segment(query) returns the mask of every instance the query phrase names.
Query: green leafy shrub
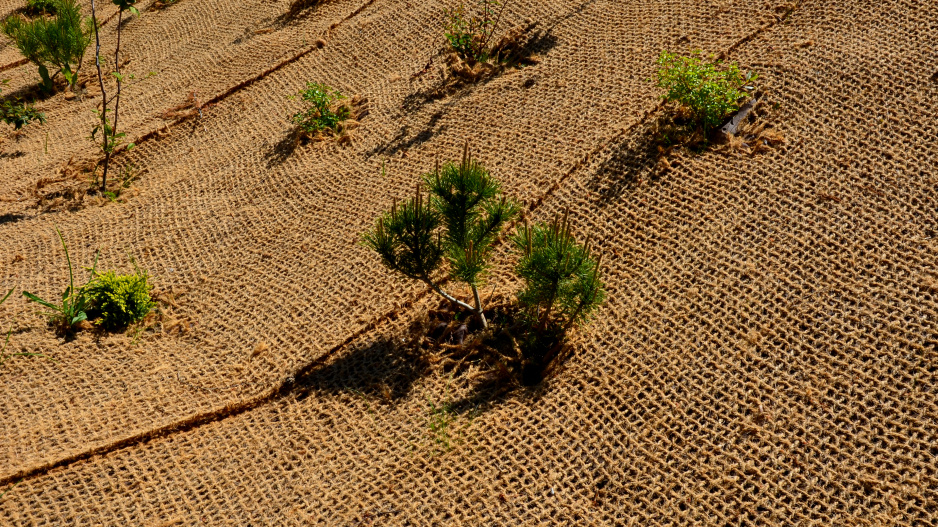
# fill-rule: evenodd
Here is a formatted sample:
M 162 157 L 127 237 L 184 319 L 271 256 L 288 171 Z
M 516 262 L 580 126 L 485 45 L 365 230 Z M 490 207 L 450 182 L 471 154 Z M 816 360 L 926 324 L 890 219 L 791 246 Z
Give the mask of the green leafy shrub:
M 79 323 L 88 319 L 87 311 L 91 306 L 91 299 L 85 287 L 75 287 L 73 269 L 65 241 L 60 231 L 55 228 L 64 249 L 69 271 L 70 284 L 62 294 L 61 303 L 50 302 L 40 298 L 35 294 L 24 291 L 23 295 L 30 301 L 37 303 L 50 310 L 44 313 L 61 333 L 66 333 Z M 97 262 L 97 257 L 91 271 L 94 277 Z
M 521 256 L 515 270 L 526 284 L 517 296 L 523 308 L 528 331 L 522 340 L 525 357 L 525 367 L 522 374 L 528 384 L 536 383 L 542 371 L 560 350 L 567 332 L 571 327 L 588 322 L 591 316 L 605 298 L 605 291 L 599 275 L 601 259 L 592 257 L 588 244 L 578 244 L 571 231 L 567 213 L 548 224 L 526 225 L 517 231 L 512 240 Z
M 31 16 L 37 16 L 45 14 L 55 15 L 56 11 L 55 0 L 26 0 L 25 12 Z
M 90 42 L 93 25 L 90 19 L 82 17 L 79 6 L 75 0 L 54 0 L 56 15 L 50 18 L 44 17 L 29 20 L 17 15 L 10 16 L 0 23 L 0 30 L 15 42 L 23 56 L 38 66 L 41 79 L 41 87 L 46 92 L 53 91 L 53 80 L 61 72 L 69 85 L 74 87 L 85 50 Z M 49 67 L 58 69 L 50 76 Z
M 482 165 L 472 160 L 467 143 L 460 164 L 448 162 L 422 178 L 429 189 L 429 200 L 424 200 L 419 184 L 415 197 L 399 206 L 395 205 L 379 219 L 375 227 L 364 235 L 362 243 L 379 254 L 386 267 L 409 278 L 423 282 L 444 298 L 474 313 L 483 327 L 487 326 L 478 289 L 484 282 L 492 247 L 503 226 L 519 212 L 519 207 L 501 194 L 500 185 Z M 442 289 L 436 278 L 445 260 L 448 264 L 450 278 L 468 284 L 473 294 L 474 305 L 460 301 Z
M 134 274 L 119 275 L 112 271 L 96 275 L 86 287 L 87 293 L 90 297 L 94 306 L 92 310 L 93 315 L 99 317 L 96 323 L 109 330 L 121 329 L 144 318 L 155 306 L 150 295 L 151 286 L 148 281 L 148 274 L 135 266 Z
M 464 4 L 460 3 L 455 9 L 445 11 L 446 20 L 444 34 L 452 50 L 465 60 L 477 62 L 486 62 L 491 58 L 492 52 L 493 37 L 498 27 L 504 7 L 496 0 L 478 0 L 479 15 L 470 15 Z
M 703 61 L 699 50 L 694 50 L 689 57 L 663 51 L 657 60 L 659 68 L 657 75 L 657 86 L 667 91 L 662 97 L 665 101 L 678 103 L 687 111 L 694 124 L 708 131 L 720 125 L 729 113 L 739 110 L 739 102 L 748 95 L 740 89 L 744 83 L 757 79 L 756 75 L 748 73 L 744 76 L 734 62 L 721 68 L 720 60 L 712 63 Z
M 312 136 L 328 130 L 334 133 L 340 132 L 342 122 L 350 118 L 352 109 L 347 105 L 340 102 L 346 99 L 339 91 L 320 83 L 307 82 L 306 88 L 297 93 L 308 106 L 306 109 L 293 115 L 290 121 L 298 126 L 303 133 Z M 291 99 L 296 97 L 291 95 Z
M 45 123 L 45 117 L 43 113 L 38 111 L 30 104 L 24 103 L 18 99 L 9 99 L 0 101 L 0 119 L 7 124 L 13 126 L 15 130 L 18 130 L 34 121 Z M 0 86 L 6 84 L 8 80 L 0 81 Z

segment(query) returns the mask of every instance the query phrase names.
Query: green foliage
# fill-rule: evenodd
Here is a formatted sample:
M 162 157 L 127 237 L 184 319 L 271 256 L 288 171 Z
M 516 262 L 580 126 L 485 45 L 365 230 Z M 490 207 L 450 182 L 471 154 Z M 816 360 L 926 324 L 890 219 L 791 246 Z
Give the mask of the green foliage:
M 25 12 L 32 16 L 36 16 L 46 14 L 54 15 L 57 12 L 55 2 L 54 0 L 26 0 Z
M 58 304 L 41 299 L 35 294 L 24 291 L 23 295 L 30 301 L 38 303 L 50 311 L 44 312 L 60 332 L 65 333 L 71 330 L 73 326 L 88 319 L 87 311 L 91 306 L 91 299 L 84 287 L 75 288 L 73 269 L 64 238 L 60 231 L 55 228 L 64 249 L 69 271 L 70 284 L 62 294 L 61 303 Z M 91 271 L 93 277 L 95 275 L 97 257 Z
M 307 109 L 293 115 L 290 121 L 299 126 L 301 130 L 311 135 L 327 130 L 339 132 L 341 123 L 350 118 L 350 108 L 346 105 L 337 105 L 337 103 L 345 98 L 339 91 L 320 83 L 307 82 L 306 88 L 298 93 L 304 102 L 308 103 Z
M 588 244 L 578 244 L 570 230 L 567 214 L 562 218 L 557 218 L 549 224 L 526 225 L 515 234 L 512 241 L 521 254 L 515 272 L 525 280 L 525 287 L 518 295 L 520 303 L 526 308 L 529 319 L 537 331 L 550 330 L 564 332 L 572 326 L 586 322 L 606 297 L 599 275 L 601 259 L 594 259 L 590 252 Z
M 482 165 L 472 160 L 467 149 L 460 164 L 448 162 L 431 174 L 426 175 L 424 179 L 430 191 L 432 208 L 438 212 L 445 228 L 444 246 L 450 266 L 451 277 L 472 286 L 480 286 L 487 270 L 487 262 L 493 244 L 504 225 L 519 212 L 519 206 L 501 195 L 500 185 Z
M 18 130 L 34 121 L 45 123 L 45 117 L 43 113 L 36 110 L 34 106 L 24 103 L 18 99 L 4 100 L 0 102 L 0 119 L 7 124 L 13 126 L 15 130 Z M 9 80 L 2 80 L 0 86 L 6 84 Z
M 385 265 L 390 269 L 412 279 L 428 282 L 443 262 L 444 250 L 439 229 L 442 222 L 440 215 L 424 198 L 418 185 L 415 197 L 405 202 L 400 206 L 395 202 L 391 210 L 383 215 L 378 221 L 374 229 L 365 233 L 363 239 L 364 245 L 377 252 Z
M 451 48 L 464 59 L 480 62 L 488 62 L 492 52 L 491 46 L 493 36 L 498 27 L 504 6 L 496 0 L 478 0 L 480 15 L 469 15 L 465 5 L 461 3 L 454 9 L 445 11 L 446 20 L 444 34 Z
M 53 17 L 41 17 L 31 21 L 16 15 L 6 18 L 0 25 L 0 30 L 15 42 L 23 56 L 38 66 L 41 79 L 41 86 L 44 91 L 51 92 L 53 88 L 53 79 L 61 72 L 70 86 L 74 86 L 77 81 L 77 76 L 85 50 L 90 42 L 93 24 L 89 19 L 82 17 L 79 6 L 75 0 L 54 0 L 56 15 Z M 49 68 L 58 68 L 50 77 Z
M 502 196 L 499 184 L 484 167 L 472 160 L 467 145 L 460 164 L 448 163 L 422 178 L 429 188 L 429 200 L 425 201 L 418 185 L 416 196 L 399 207 L 396 202 L 390 212 L 383 214 L 373 229 L 365 233 L 363 239 L 364 245 L 377 252 L 387 267 L 408 277 L 428 284 L 440 295 L 474 312 L 486 326 L 478 291 L 487 270 L 487 261 L 494 243 L 504 225 L 518 213 L 519 207 L 513 202 Z M 445 260 L 449 263 L 451 278 L 471 286 L 475 302 L 474 306 L 459 301 L 443 291 L 432 279 Z
M 657 60 L 659 67 L 657 78 L 657 87 L 665 89 L 664 100 L 678 103 L 688 110 L 695 124 L 707 130 L 718 127 L 730 112 L 738 110 L 738 102 L 747 95 L 741 88 L 744 83 L 756 79 L 756 75 L 748 73 L 744 76 L 734 62 L 719 70 L 720 61 L 712 63 L 702 61 L 700 50 L 694 50 L 689 57 L 663 51 Z
M 93 314 L 100 317 L 95 323 L 109 330 L 121 329 L 144 318 L 155 306 L 150 295 L 151 286 L 148 282 L 148 273 L 135 266 L 134 274 L 118 275 L 113 271 L 109 271 L 103 274 L 97 274 L 85 288 L 93 303 Z

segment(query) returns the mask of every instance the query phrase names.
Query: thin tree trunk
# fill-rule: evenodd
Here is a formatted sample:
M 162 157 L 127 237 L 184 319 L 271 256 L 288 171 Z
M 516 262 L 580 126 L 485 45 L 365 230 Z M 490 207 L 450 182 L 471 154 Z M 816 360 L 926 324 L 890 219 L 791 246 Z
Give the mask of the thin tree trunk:
M 487 328 L 487 321 L 484 314 L 479 293 L 477 287 L 474 285 L 470 285 L 473 293 L 476 306 L 475 312 L 481 324 L 483 329 Z
M 92 18 L 95 34 L 96 47 L 95 56 L 95 60 L 101 93 L 102 100 L 101 121 L 100 130 L 102 133 L 102 149 L 105 153 L 103 176 L 102 193 L 104 192 L 107 176 L 110 157 L 107 146 L 108 142 L 108 136 L 106 122 L 107 102 L 107 96 L 104 81 L 104 76 L 102 72 L 100 58 L 100 52 L 101 48 L 99 34 L 99 26 L 96 17 L 96 10 L 95 1 L 91 0 L 91 6 Z
M 424 282 L 433 290 L 447 300 L 456 304 L 470 311 L 479 316 L 484 328 L 487 326 L 484 316 L 480 310 L 468 304 L 457 299 L 444 291 L 438 286 L 428 279 L 424 279 Z M 476 296 L 477 300 L 478 296 Z

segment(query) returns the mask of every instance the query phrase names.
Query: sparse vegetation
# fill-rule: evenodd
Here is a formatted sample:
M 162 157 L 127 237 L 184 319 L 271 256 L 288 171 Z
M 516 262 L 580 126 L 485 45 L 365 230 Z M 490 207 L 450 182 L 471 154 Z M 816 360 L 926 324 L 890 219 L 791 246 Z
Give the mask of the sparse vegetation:
M 346 98 L 338 91 L 324 84 L 307 82 L 306 87 L 297 94 L 307 105 L 306 109 L 293 115 L 290 121 L 298 126 L 301 133 L 311 137 L 327 132 L 338 134 L 342 132 L 342 123 L 351 117 L 351 108 L 343 102 Z M 297 96 L 291 96 L 292 100 Z
M 88 319 L 87 311 L 91 306 L 91 298 L 85 287 L 75 287 L 74 274 L 72 265 L 65 240 L 57 227 L 56 232 L 64 249 L 69 271 L 70 284 L 62 294 L 61 303 L 55 303 L 44 300 L 32 293 L 24 291 L 23 295 L 30 301 L 38 303 L 49 310 L 43 313 L 47 316 L 58 331 L 64 334 L 72 330 L 75 325 Z M 94 266 L 90 270 L 93 277 L 96 271 L 96 257 Z
M 93 306 L 90 311 L 93 317 L 97 317 L 96 323 L 108 330 L 118 330 L 143 319 L 155 306 L 150 295 L 151 286 L 148 280 L 148 274 L 133 262 L 135 271 L 133 274 L 119 275 L 112 271 L 95 275 L 85 288 Z
M 134 5 L 137 0 L 112 0 L 112 3 L 118 7 L 117 36 L 114 54 L 113 71 L 106 76 L 102 69 L 102 62 L 100 38 L 96 13 L 95 1 L 91 0 L 91 8 L 96 48 L 95 53 L 95 61 L 102 100 L 99 109 L 94 110 L 99 123 L 92 128 L 91 139 L 95 142 L 100 131 L 100 147 L 104 156 L 101 189 L 102 194 L 107 191 L 107 178 L 111 157 L 121 150 L 129 150 L 134 147 L 134 143 L 124 144 L 123 139 L 127 134 L 118 131 L 119 115 L 121 92 L 125 76 L 121 71 L 120 53 L 121 35 L 125 11 L 139 16 L 139 12 Z M 116 80 L 116 88 L 114 96 L 109 100 L 104 80 L 109 76 Z M 109 118 L 109 113 L 113 114 L 113 119 Z
M 92 319 L 95 323 L 108 330 L 119 330 L 144 318 L 156 306 L 149 293 L 152 288 L 149 282 L 149 275 L 132 261 L 135 270 L 133 274 L 119 275 L 113 271 L 97 273 L 97 254 L 92 267 L 88 269 L 91 278 L 83 285 L 76 288 L 73 267 L 64 237 L 57 227 L 56 232 L 63 246 L 69 271 L 69 285 L 63 293 L 61 303 L 47 301 L 30 292 L 22 292 L 28 301 L 35 302 L 46 308 L 45 314 L 60 333 L 67 334 L 79 323 Z
M 488 259 L 493 245 L 503 226 L 519 212 L 519 206 L 502 195 L 500 185 L 482 165 L 472 160 L 467 143 L 460 164 L 448 162 L 422 178 L 429 189 L 429 199 L 425 201 L 419 184 L 414 198 L 399 206 L 395 203 L 391 210 L 379 219 L 375 228 L 364 235 L 364 244 L 378 253 L 387 267 L 405 276 L 425 283 L 441 296 L 475 314 L 484 329 L 487 325 L 478 289 L 483 285 L 488 268 Z M 443 290 L 437 277 L 445 259 L 448 263 L 450 277 L 469 286 L 473 294 L 473 304 L 462 302 Z
M 445 25 L 445 36 L 452 50 L 458 54 L 462 59 L 473 62 L 487 62 L 493 55 L 494 36 L 498 28 L 505 5 L 496 0 L 479 0 L 477 8 L 479 14 L 471 15 L 465 5 L 461 3 L 454 9 L 445 11 L 446 20 Z
M 7 124 L 13 126 L 15 130 L 18 130 L 34 121 L 45 123 L 45 117 L 43 113 L 36 110 L 33 105 L 24 103 L 17 98 L 0 101 L 0 119 Z M 6 84 L 8 80 L 0 81 L 0 86 Z
M 53 81 L 60 72 L 70 87 L 74 88 L 85 50 L 90 42 L 90 35 L 94 28 L 92 20 L 82 17 L 78 3 L 74 0 L 55 0 L 54 4 L 55 17 L 39 17 L 33 20 L 27 20 L 18 14 L 7 17 L 0 25 L 0 30 L 15 42 L 22 55 L 37 66 L 41 80 L 40 86 L 44 92 L 51 93 L 54 88 Z M 56 69 L 55 73 L 49 75 L 50 68 Z
M 729 114 L 739 109 L 739 104 L 748 94 L 741 89 L 744 83 L 755 80 L 757 76 L 751 73 L 742 74 L 735 62 L 724 66 L 720 61 L 710 62 L 703 61 L 700 50 L 694 50 L 689 57 L 663 51 L 658 59 L 657 87 L 667 90 L 662 97 L 665 101 L 677 103 L 685 111 L 692 126 L 708 131 L 720 125 Z

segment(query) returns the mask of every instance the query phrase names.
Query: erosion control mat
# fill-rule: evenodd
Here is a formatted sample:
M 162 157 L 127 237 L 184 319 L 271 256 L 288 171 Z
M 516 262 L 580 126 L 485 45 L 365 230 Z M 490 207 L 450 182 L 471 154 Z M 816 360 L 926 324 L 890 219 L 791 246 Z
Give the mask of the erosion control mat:
M 68 278 L 52 224 L 61 226 L 75 263 L 88 266 L 99 248 L 103 267 L 127 267 L 127 252 L 156 275 L 167 319 L 131 345 L 132 335 L 102 336 L 86 333 L 64 343 L 19 299 L 0 308 L 2 327 L 14 324 L 11 346 L 58 359 L 15 358 L 1 366 L 0 522 L 12 525 L 68 524 L 579 525 L 931 525 L 938 521 L 938 86 L 938 8 L 932 2 L 803 2 L 799 4 L 662 2 L 511 3 L 508 26 L 539 22 L 538 63 L 432 99 L 423 97 L 439 80 L 439 57 L 419 76 L 441 43 L 442 2 L 326 2 L 289 24 L 275 25 L 288 3 L 181 2 L 143 15 L 124 48 L 144 65 L 161 64 L 161 73 L 140 84 L 128 117 L 144 140 L 130 158 L 142 173 L 124 204 L 43 200 L 31 190 L 77 153 L 91 154 L 81 131 L 92 103 L 52 98 L 40 103 L 50 122 L 4 144 L 0 166 L 0 284 L 54 296 Z M 470 370 L 450 370 L 409 353 L 400 341 L 434 301 L 419 288 L 393 280 L 357 242 L 357 235 L 441 155 L 455 157 L 464 138 L 538 221 L 568 208 L 577 232 L 591 232 L 603 260 L 609 299 L 594 323 L 576 334 L 574 354 L 558 374 L 536 389 L 491 393 Z M 766 99 L 753 126 L 773 125 L 759 141 L 715 145 L 703 153 L 659 152 L 653 138 L 661 111 L 649 79 L 659 50 L 698 47 L 758 72 Z M 369 110 L 350 145 L 289 146 L 290 93 L 314 79 L 367 98 Z M 185 76 L 211 103 L 200 118 L 144 119 L 186 102 Z M 15 90 L 35 81 L 32 65 L 0 71 Z M 501 250 L 495 272 L 509 295 L 511 256 Z M 214 69 L 187 55 L 214 46 L 222 58 Z M 244 17 L 237 32 L 206 20 L 238 12 Z M 212 76 L 227 60 L 242 62 L 227 74 Z M 231 46 L 256 46 L 248 61 Z M 174 39 L 191 43 L 188 51 L 172 52 Z M 45 132 L 59 142 L 44 153 Z

